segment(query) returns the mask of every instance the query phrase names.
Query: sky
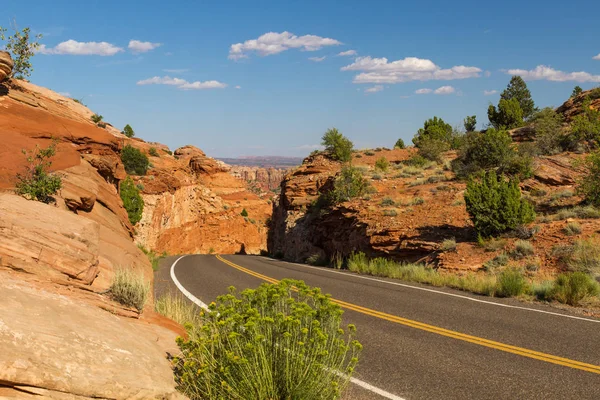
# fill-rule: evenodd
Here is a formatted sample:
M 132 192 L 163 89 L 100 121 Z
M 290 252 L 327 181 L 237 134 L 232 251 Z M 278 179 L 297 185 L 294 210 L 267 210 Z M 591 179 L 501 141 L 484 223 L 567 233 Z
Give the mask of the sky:
M 557 106 L 566 100 L 576 84 L 585 89 L 600 86 L 599 2 L 574 0 L 568 3 L 551 0 L 486 2 L 476 1 L 280 1 L 102 1 L 34 0 L 29 2 L 10 0 L 3 2 L 0 26 L 8 27 L 14 19 L 19 28 L 27 27 L 43 35 L 41 48 L 33 58 L 32 82 L 82 101 L 118 129 L 129 123 L 141 139 L 165 143 L 173 149 L 191 143 L 215 158 L 256 155 L 303 156 L 319 146 L 321 136 L 329 127 L 336 127 L 353 141 L 356 148 L 392 147 L 399 137 L 408 143 L 425 120 L 437 115 L 457 127 L 467 115 L 476 115 L 480 128 L 487 124 L 487 105 L 496 104 L 512 73 L 524 76 L 538 107 Z

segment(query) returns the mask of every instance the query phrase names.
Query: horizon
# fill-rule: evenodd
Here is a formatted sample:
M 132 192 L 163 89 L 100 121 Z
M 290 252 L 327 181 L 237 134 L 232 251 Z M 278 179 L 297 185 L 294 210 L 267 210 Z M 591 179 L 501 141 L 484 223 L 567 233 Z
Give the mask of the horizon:
M 33 33 L 43 33 L 42 46 L 32 61 L 34 69 L 30 81 L 80 100 L 119 129 L 129 123 L 141 139 L 163 143 L 174 149 L 190 143 L 215 158 L 267 157 L 271 154 L 301 158 L 320 147 L 321 135 L 334 125 L 359 148 L 392 147 L 399 137 L 408 144 L 425 120 L 437 115 L 453 126 L 461 126 L 464 117 L 476 114 L 479 128 L 487 122 L 487 104 L 496 102 L 513 74 L 524 77 L 538 107 L 561 105 L 577 84 L 587 91 L 600 83 L 600 47 L 595 40 L 597 33 L 595 17 L 600 9 L 600 4 L 583 3 L 564 9 L 540 1 L 524 2 L 508 1 L 494 9 L 494 19 L 489 19 L 489 11 L 473 1 L 464 1 L 457 5 L 436 1 L 431 4 L 402 4 L 390 1 L 367 4 L 355 1 L 343 4 L 307 2 L 292 4 L 268 2 L 262 7 L 242 2 L 231 4 L 173 4 L 157 13 L 160 3 L 152 1 L 143 5 L 100 1 L 79 4 L 59 0 L 50 7 L 33 7 L 17 2 L 4 6 L 5 18 L 0 25 L 8 28 L 14 17 L 19 28 L 31 27 Z

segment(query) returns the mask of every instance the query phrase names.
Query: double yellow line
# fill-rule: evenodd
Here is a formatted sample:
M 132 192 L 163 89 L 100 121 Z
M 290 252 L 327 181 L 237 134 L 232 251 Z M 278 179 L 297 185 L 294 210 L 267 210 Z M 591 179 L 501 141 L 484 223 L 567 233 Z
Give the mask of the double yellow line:
M 332 299 L 332 301 L 344 308 L 385 320 L 425 331 L 471 343 L 518 355 L 554 364 L 598 374 L 600 374 L 600 366 L 585 363 L 540 352 L 506 344 L 458 332 L 400 317 L 371 309 L 336 299 Z M 248 269 L 236 264 L 218 255 L 215 257 L 220 261 L 238 270 L 271 283 L 275 284 L 280 281 Z

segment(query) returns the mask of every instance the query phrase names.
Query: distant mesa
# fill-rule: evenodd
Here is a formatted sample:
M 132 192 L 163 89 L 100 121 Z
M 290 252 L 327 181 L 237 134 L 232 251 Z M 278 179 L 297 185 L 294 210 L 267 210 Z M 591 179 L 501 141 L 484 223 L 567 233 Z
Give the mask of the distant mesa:
M 269 156 L 244 156 L 246 157 L 230 158 L 216 158 L 230 165 L 237 166 L 259 167 L 266 168 L 270 167 L 277 168 L 289 168 L 298 166 L 302 164 L 303 158 L 299 157 L 270 156 Z
M 14 64 L 12 59 L 9 53 L 5 51 L 0 51 L 0 82 L 4 81 L 11 74 Z

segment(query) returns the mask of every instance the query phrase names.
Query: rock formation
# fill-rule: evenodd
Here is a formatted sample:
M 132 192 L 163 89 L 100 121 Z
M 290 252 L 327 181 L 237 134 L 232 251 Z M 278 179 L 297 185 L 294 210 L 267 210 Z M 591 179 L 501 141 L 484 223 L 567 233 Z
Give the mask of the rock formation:
M 250 183 L 255 183 L 258 188 L 265 192 L 271 191 L 280 187 L 282 181 L 289 168 L 276 168 L 272 167 L 268 168 L 249 166 L 231 166 L 231 174 L 236 177 Z
M 12 59 L 9 53 L 5 51 L 0 51 L 0 82 L 4 81 L 11 74 L 14 64 Z

